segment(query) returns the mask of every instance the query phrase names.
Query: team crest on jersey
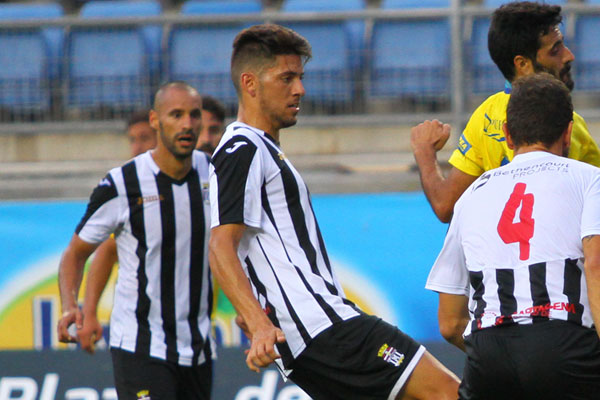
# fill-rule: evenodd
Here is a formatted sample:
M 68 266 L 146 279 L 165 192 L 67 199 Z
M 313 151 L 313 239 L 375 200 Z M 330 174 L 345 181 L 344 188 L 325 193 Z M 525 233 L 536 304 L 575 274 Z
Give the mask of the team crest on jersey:
M 383 344 L 378 352 L 378 357 L 381 357 L 385 361 L 397 367 L 402 363 L 405 357 L 404 355 L 398 351 L 393 347 L 392 347 L 387 344 Z
M 279 159 L 283 161 L 284 159 L 285 161 L 286 157 L 284 153 L 278 153 L 278 155 Z
M 458 146 L 458 150 L 464 155 L 469 151 L 472 146 L 471 145 L 467 140 L 463 132 L 459 138 Z
M 150 393 L 149 395 L 149 390 L 143 390 L 138 392 L 137 391 L 136 397 L 137 395 L 137 400 L 151 400 Z
M 202 185 L 202 197 L 205 204 L 210 204 L 209 187 L 209 183 L 207 182 L 203 182 Z

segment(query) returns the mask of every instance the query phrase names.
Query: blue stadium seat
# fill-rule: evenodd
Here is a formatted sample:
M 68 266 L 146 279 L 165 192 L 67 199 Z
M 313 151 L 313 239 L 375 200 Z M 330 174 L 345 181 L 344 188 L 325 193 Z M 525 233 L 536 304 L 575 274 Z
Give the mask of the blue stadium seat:
M 62 7 L 56 3 L 7 3 L 5 4 L 0 4 L 0 20 L 46 19 L 53 18 L 58 18 L 64 15 Z M 49 66 L 50 68 L 50 76 L 53 78 L 58 78 L 60 74 L 60 67 L 64 44 L 64 32 L 63 28 L 57 27 L 55 28 L 45 28 L 40 31 L 47 43 L 50 60 Z
M 108 27 L 94 28 L 80 27 L 72 29 L 67 40 L 67 54 L 69 60 L 67 106 L 81 108 L 107 107 L 112 108 L 135 108 L 147 106 L 150 101 L 153 78 L 158 75 L 160 51 L 161 28 L 152 26 L 139 28 L 133 27 Z M 81 18 L 101 18 L 160 15 L 160 4 L 152 1 L 126 2 L 116 1 L 86 2 L 81 11 Z
M 575 89 L 583 91 L 600 91 L 600 15 L 587 14 L 578 16 L 576 22 L 574 43 L 573 50 L 575 54 Z
M 30 30 L 13 29 L 0 31 L 0 81 L 0 107 L 19 112 L 44 112 L 49 110 L 51 104 L 49 54 L 49 47 L 44 34 L 37 30 Z
M 448 98 L 450 89 L 450 32 L 449 21 L 445 18 L 430 18 L 432 19 L 401 21 L 386 21 L 382 20 L 374 22 L 371 46 L 371 58 L 370 83 L 368 94 L 370 98 L 395 98 L 405 96 L 414 97 L 441 98 Z M 445 8 L 449 7 L 449 0 L 383 0 L 382 9 L 394 9 L 412 7 Z
M 490 23 L 490 19 L 486 17 L 476 17 L 472 22 L 471 40 L 467 44 L 467 60 L 470 60 L 464 66 L 470 70 L 471 92 L 478 94 L 490 94 L 502 90 L 505 79 L 500 71 L 489 55 L 488 44 L 488 34 Z
M 202 93 L 209 94 L 216 97 L 230 107 L 234 107 L 237 103 L 237 97 L 230 76 L 230 59 L 233 40 L 240 30 L 254 23 L 231 23 L 233 24 L 187 25 L 174 25 L 171 31 L 168 42 L 167 63 L 167 75 L 169 80 L 183 80 L 195 87 Z M 221 14 L 258 13 L 262 11 L 262 7 L 259 1 L 187 1 L 180 10 L 183 15 L 204 14 Z
M 307 93 L 305 99 L 323 102 L 348 102 L 352 100 L 354 91 L 354 82 L 360 77 L 355 74 L 360 73 L 363 64 L 362 59 L 364 52 L 364 21 L 285 22 L 285 25 L 301 34 L 312 44 L 313 59 L 306 66 L 304 84 Z M 287 12 L 326 12 L 363 10 L 365 6 L 363 0 L 331 0 L 327 1 L 313 0 L 288 0 L 283 4 L 282 11 Z

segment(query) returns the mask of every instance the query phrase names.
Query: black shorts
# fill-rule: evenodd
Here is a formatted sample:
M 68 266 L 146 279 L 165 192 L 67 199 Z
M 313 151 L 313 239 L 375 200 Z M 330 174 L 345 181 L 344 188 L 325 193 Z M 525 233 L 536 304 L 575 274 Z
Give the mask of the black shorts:
M 204 400 L 209 400 L 212 386 L 212 360 L 210 359 L 201 365 L 188 367 L 178 365 L 174 363 L 144 355 L 137 354 L 117 348 L 112 347 L 111 351 L 116 389 L 119 400 L 137 400 L 141 399 L 162 400 L 185 400 L 189 399 Z
M 289 366 L 293 371 L 288 377 L 315 400 L 349 400 L 369 400 L 394 398 L 407 380 L 426 349 L 397 328 L 374 316 L 362 315 L 334 325 L 318 335 L 308 346 Z
M 465 340 L 467 360 L 459 392 L 461 400 L 541 400 L 600 399 L 600 341 L 595 330 L 564 321 L 553 320 L 527 325 L 511 325 L 503 327 L 487 328 L 469 335 Z

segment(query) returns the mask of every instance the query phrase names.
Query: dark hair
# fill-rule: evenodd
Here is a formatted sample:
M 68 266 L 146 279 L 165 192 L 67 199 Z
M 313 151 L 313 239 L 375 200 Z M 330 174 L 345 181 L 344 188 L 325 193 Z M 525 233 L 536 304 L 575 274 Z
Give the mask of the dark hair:
M 220 122 L 224 122 L 225 118 L 226 110 L 223 104 L 213 97 L 208 95 L 202 95 L 202 109 L 211 112 Z
M 145 109 L 147 110 L 139 110 L 132 113 L 127 122 L 127 124 L 126 128 L 128 129 L 132 126 L 138 123 L 143 122 L 149 123 L 149 110 Z
M 503 5 L 494 11 L 488 35 L 488 48 L 491 57 L 507 80 L 512 81 L 515 76 L 514 58 L 519 55 L 523 56 L 535 61 L 540 45 L 540 37 L 547 34 L 562 21 L 560 6 L 525 1 L 523 2 L 511 2 Z
M 519 146 L 537 143 L 542 143 L 545 147 L 549 147 L 559 139 L 573 119 L 573 107 L 569 90 L 564 83 L 548 73 L 539 73 L 520 78 L 514 82 L 507 109 L 507 127 L 515 146 Z
M 252 69 L 259 73 L 265 68 L 274 64 L 276 56 L 281 55 L 297 55 L 303 57 L 303 63 L 305 63 L 311 58 L 312 54 L 311 46 L 306 39 L 297 33 L 290 29 L 276 24 L 263 24 L 253 26 L 243 30 L 235 37 L 233 44 L 233 50 L 231 60 L 231 78 L 239 96 L 240 93 L 239 80 L 242 73 L 248 69 Z

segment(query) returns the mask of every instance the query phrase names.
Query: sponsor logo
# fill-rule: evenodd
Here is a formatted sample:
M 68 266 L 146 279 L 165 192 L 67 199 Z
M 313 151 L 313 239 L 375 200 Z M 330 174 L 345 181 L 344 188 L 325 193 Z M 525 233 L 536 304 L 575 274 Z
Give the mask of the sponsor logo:
M 137 394 L 136 395 L 138 400 L 151 400 L 151 398 L 148 390 L 144 390 L 137 392 Z
M 398 352 L 395 348 L 390 346 L 387 344 L 383 344 L 378 352 L 378 357 L 381 357 L 385 361 L 397 367 L 403 362 L 405 357 L 402 353 Z
M 467 140 L 463 132 L 459 138 L 458 146 L 458 150 L 464 155 L 470 150 L 472 146 Z
M 548 317 L 550 310 L 565 311 L 569 313 L 576 314 L 576 304 L 570 303 L 558 302 L 553 303 L 549 303 L 542 305 L 533 306 L 515 313 L 512 315 L 524 315 L 537 316 Z
M 502 132 L 502 126 L 506 120 L 495 119 L 491 119 L 486 113 L 484 116 L 485 119 L 483 132 L 486 136 L 490 137 L 499 142 L 505 141 L 505 138 Z M 499 132 L 492 134 L 488 132 L 494 131 Z
M 249 143 L 242 141 L 240 141 L 233 144 L 232 147 L 226 149 L 225 151 L 230 154 L 234 152 L 239 148 L 244 145 L 246 145 Z
M 160 195 L 153 195 L 141 197 L 140 196 L 137 200 L 137 204 L 140 205 L 152 202 L 159 201 L 164 201 L 164 197 L 161 193 Z
M 279 159 L 283 161 L 284 159 L 285 161 L 286 157 L 284 153 L 278 153 L 278 155 Z
M 473 192 L 475 191 L 486 184 L 489 180 L 491 176 L 491 174 L 487 173 L 485 174 L 484 174 L 480 177 L 478 182 L 476 186 L 473 188 Z

